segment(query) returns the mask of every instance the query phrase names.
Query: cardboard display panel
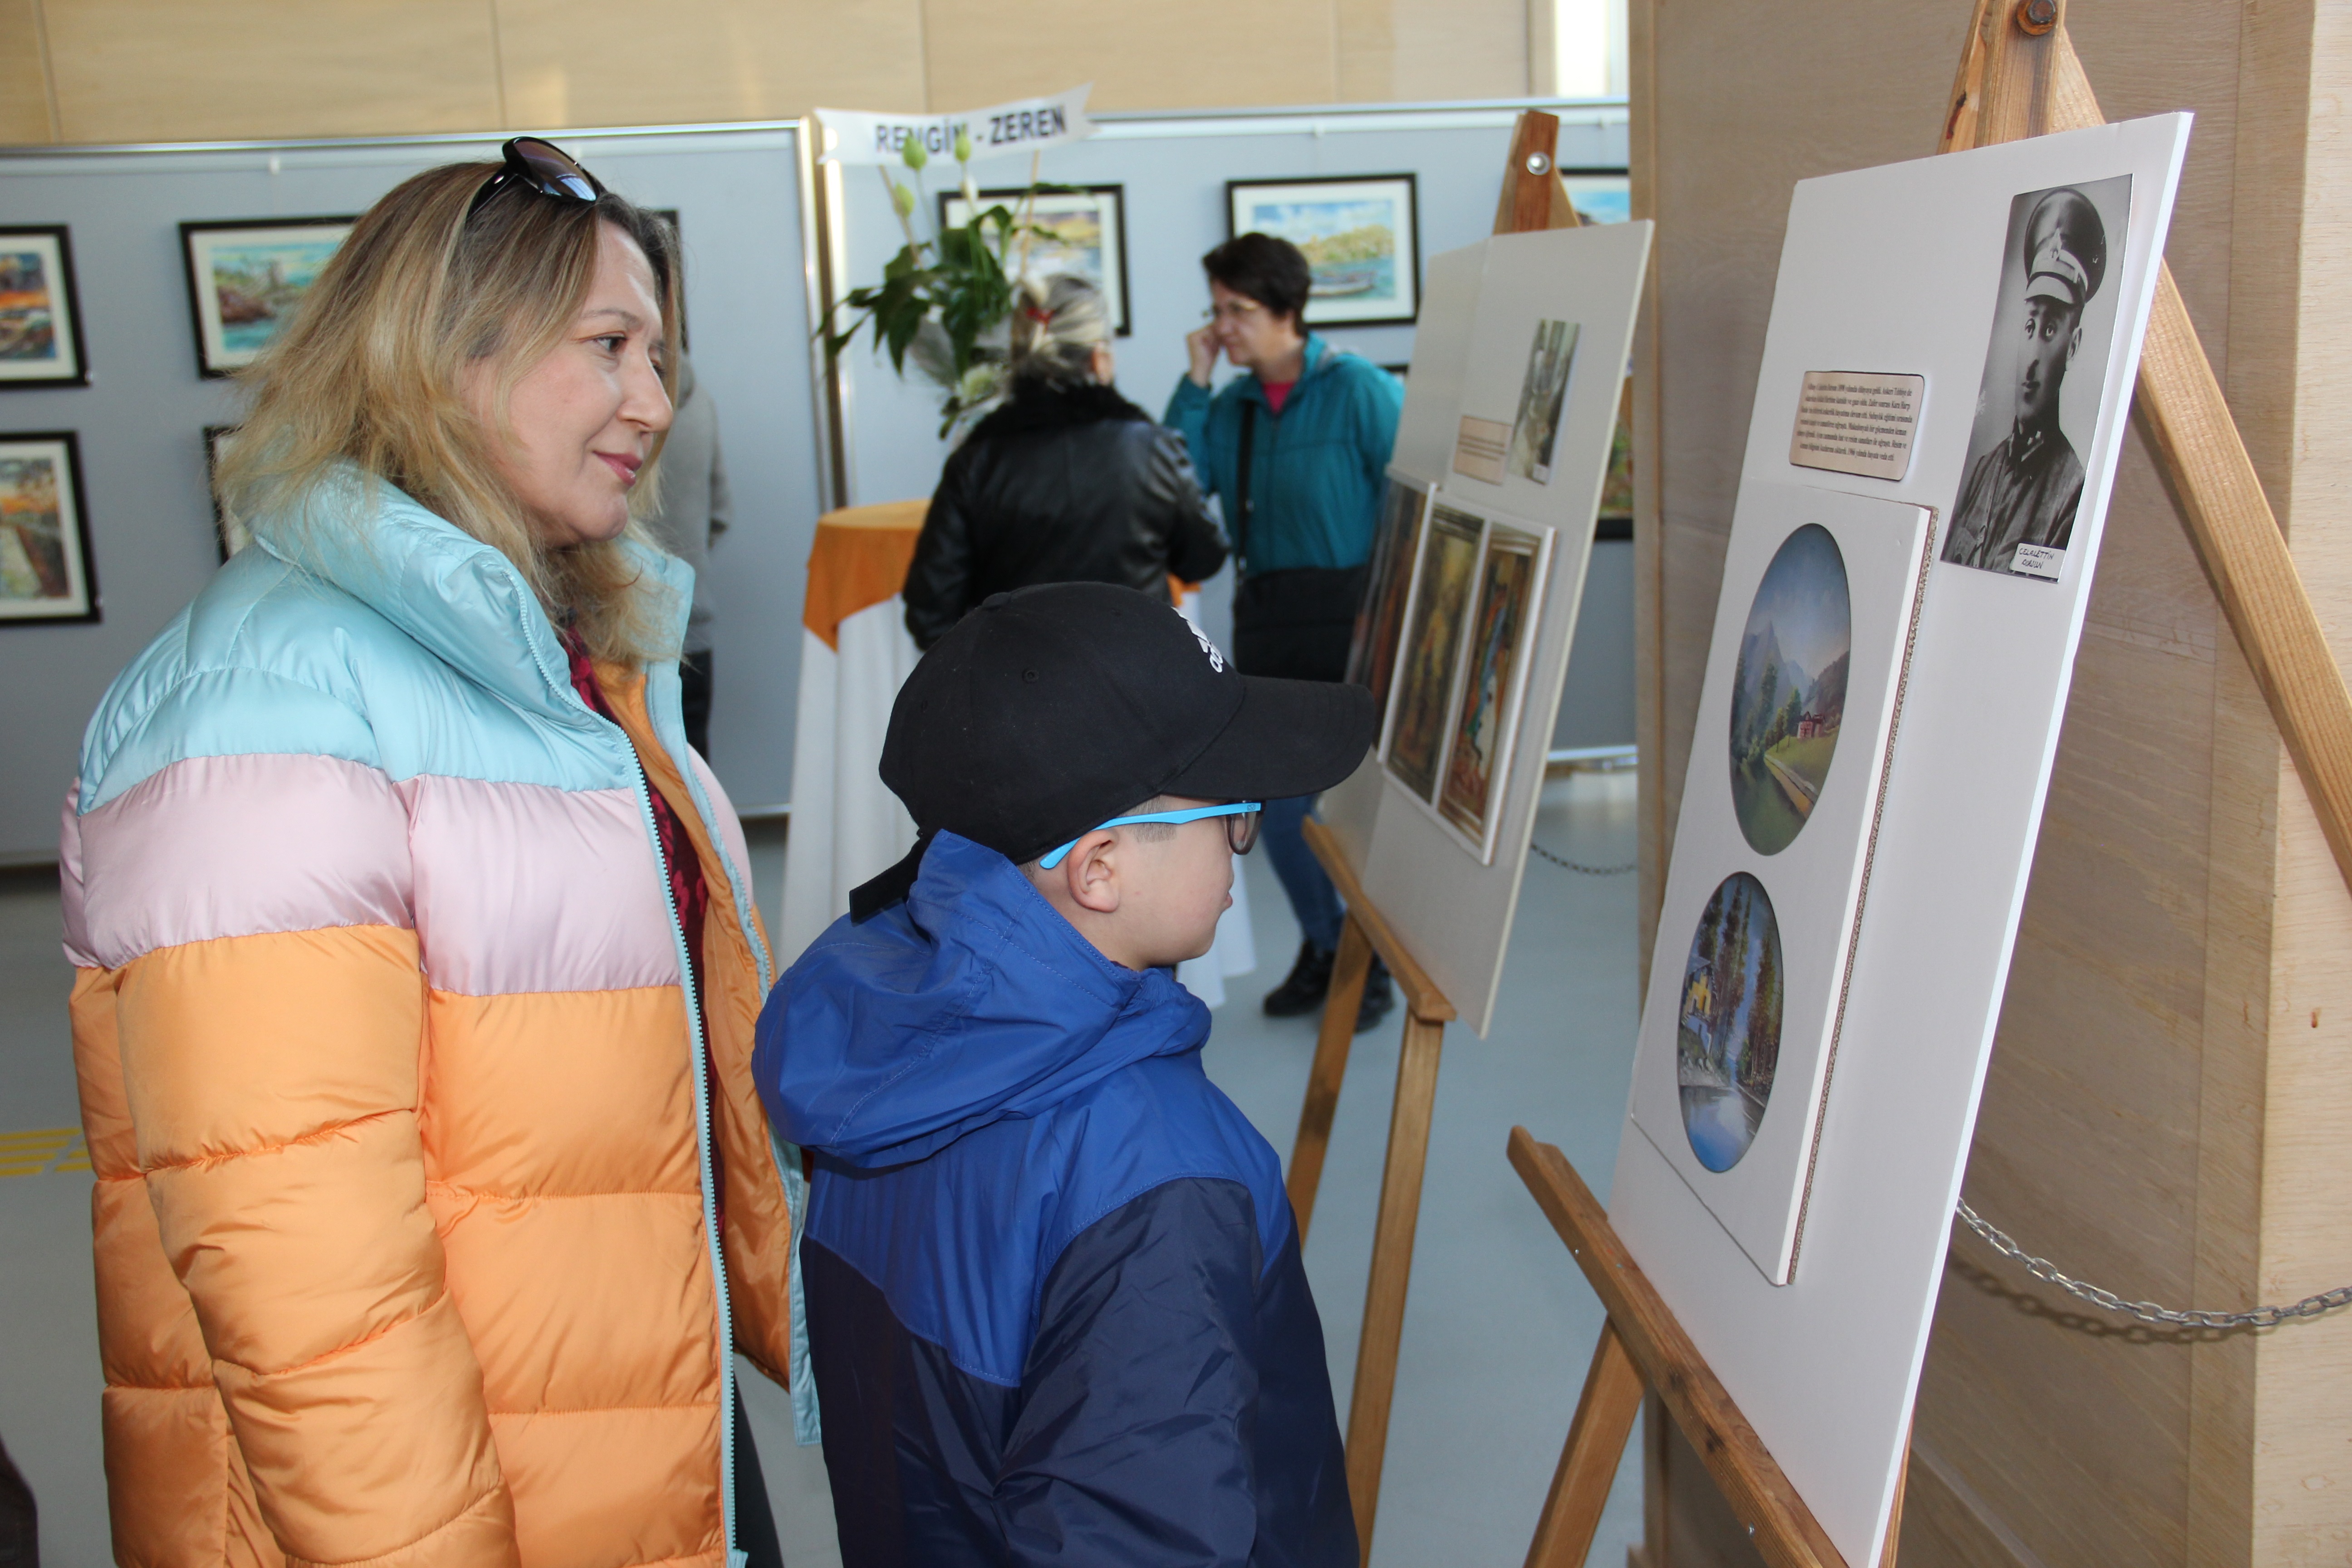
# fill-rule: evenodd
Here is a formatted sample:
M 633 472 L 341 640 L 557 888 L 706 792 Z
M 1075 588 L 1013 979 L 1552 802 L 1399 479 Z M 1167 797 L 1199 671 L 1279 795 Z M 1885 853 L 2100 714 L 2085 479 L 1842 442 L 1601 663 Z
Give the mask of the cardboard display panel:
M 1430 493 L 1397 637 L 1389 682 L 1382 743 L 1354 777 L 1323 796 L 1321 814 L 1353 858 L 1367 893 L 1468 1025 L 1483 1036 L 1492 1014 L 1580 599 L 1653 226 L 1635 223 L 1503 236 L 1431 258 L 1391 479 Z
M 1647 1133 L 1622 1138 L 1609 1207 L 1612 1225 L 1849 1563 L 1875 1562 L 1889 1522 L 1925 1345 L 2022 900 L 2189 121 L 2169 115 L 1799 183 L 1793 198 L 1745 453 L 1746 485 L 1802 484 L 1937 511 L 1939 557 L 1929 563 L 1844 995 L 1835 1068 L 1822 1106 L 1800 1253 L 1787 1285 L 1771 1283 Z M 1899 480 L 1792 465 L 1792 439 L 1820 373 L 1921 379 L 1912 408 L 1870 408 L 1871 422 L 1905 420 L 1908 451 Z M 1993 452 L 2001 462 L 1974 560 L 1947 559 L 1973 469 Z M 1897 237 L 1901 265 L 1855 265 L 1856 235 Z M 1691 932 L 1661 925 L 1654 969 L 1678 970 Z M 1725 761 L 1698 736 L 1688 787 L 1703 794 Z M 1980 440 L 1979 398 L 2008 412 L 2008 435 Z M 2055 553 L 2036 571 L 2014 569 L 2020 545 Z M 2005 542 L 2010 569 L 1990 566 Z

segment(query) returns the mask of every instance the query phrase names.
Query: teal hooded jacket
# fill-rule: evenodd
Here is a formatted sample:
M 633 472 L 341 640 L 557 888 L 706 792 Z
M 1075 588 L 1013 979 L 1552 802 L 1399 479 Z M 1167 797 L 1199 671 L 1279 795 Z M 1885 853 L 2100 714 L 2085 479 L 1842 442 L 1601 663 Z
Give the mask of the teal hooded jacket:
M 1213 394 L 1186 377 L 1180 379 L 1162 421 L 1183 436 L 1205 491 L 1218 496 L 1244 571 L 1253 574 L 1297 568 L 1349 569 L 1368 560 L 1403 401 L 1403 387 L 1398 378 L 1353 353 L 1335 350 L 1311 332 L 1305 345 L 1305 368 L 1276 416 L 1255 374 L 1239 376 Z M 1244 525 L 1240 502 L 1240 437 L 1246 417 L 1255 419 L 1249 521 Z

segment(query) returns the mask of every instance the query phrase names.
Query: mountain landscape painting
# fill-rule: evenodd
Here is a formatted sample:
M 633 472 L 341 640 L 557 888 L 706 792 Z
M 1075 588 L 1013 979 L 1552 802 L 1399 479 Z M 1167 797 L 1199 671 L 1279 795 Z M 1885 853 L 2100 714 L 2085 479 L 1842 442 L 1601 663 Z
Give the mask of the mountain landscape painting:
M 1741 638 L 1735 668 L 1728 740 L 1732 801 L 1744 837 L 1759 854 L 1776 855 L 1794 840 L 1809 821 L 1828 775 L 1843 721 L 1850 666 L 1851 600 L 1843 558 L 1827 529 L 1809 523 L 1792 531 L 1775 554 L 1761 579 Z
M 1706 1171 L 1720 1173 L 1735 1166 L 1752 1142 L 1770 1099 L 1780 1057 L 1784 984 L 1780 939 L 1772 902 L 1755 877 L 1738 871 L 1720 883 L 1701 916 L 1685 967 L 1677 1026 L 1677 1084 L 1685 1129 L 1694 1152 Z

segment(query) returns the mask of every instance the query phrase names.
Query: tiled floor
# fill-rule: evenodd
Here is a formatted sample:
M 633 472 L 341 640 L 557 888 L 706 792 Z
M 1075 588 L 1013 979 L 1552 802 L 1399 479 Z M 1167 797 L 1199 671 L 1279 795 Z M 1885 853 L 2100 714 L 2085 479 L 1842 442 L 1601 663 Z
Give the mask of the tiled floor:
M 1376 1565 L 1517 1564 L 1525 1552 L 1600 1323 L 1600 1308 L 1503 1157 L 1506 1131 L 1517 1121 L 1561 1146 L 1604 1199 L 1624 1102 L 1636 1015 L 1634 879 L 1578 875 L 1538 858 L 1529 865 L 1496 1023 L 1488 1039 L 1451 1032 L 1441 1076 L 1374 1554 Z M 0 875 L 0 1173 L 47 1164 L 44 1173 L 0 1178 L 0 1433 L 39 1500 L 46 1568 L 94 1568 L 110 1561 L 99 1440 L 86 1173 L 40 1143 L 7 1144 L 6 1133 L 72 1127 L 78 1118 L 65 1012 L 70 973 L 58 951 L 56 886 L 45 878 Z M 1307 1256 L 1345 1420 L 1400 1033 L 1395 1022 L 1359 1040 L 1346 1083 Z M 1247 861 L 1261 969 L 1235 984 L 1206 1054 L 1210 1073 L 1286 1154 L 1314 1044 L 1313 1020 L 1265 1020 L 1254 999 L 1284 974 L 1298 939 L 1264 857 Z M 747 1369 L 747 1401 L 793 1568 L 837 1564 L 819 1452 L 792 1447 L 784 1396 Z M 1550 786 L 1536 839 L 1572 859 L 1605 867 L 1633 858 L 1633 776 L 1580 774 Z M 1639 1534 L 1638 1466 L 1628 1458 L 1591 1563 L 1612 1568 Z M 755 832 L 755 877 L 769 905 L 781 885 L 781 832 Z

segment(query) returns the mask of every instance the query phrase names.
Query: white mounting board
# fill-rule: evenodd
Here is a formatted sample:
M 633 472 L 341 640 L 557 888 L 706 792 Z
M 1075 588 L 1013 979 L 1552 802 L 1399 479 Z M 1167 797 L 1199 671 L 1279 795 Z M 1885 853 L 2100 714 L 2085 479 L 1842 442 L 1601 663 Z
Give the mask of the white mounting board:
M 1642 1023 L 1629 1116 L 1770 1281 L 1784 1283 L 1796 1258 L 1823 1087 L 1830 1079 L 1854 917 L 1864 902 L 1864 872 L 1932 514 L 1925 508 L 1809 487 L 1760 483 L 1743 487 L 1738 501 L 1683 799 Z M 1729 744 L 1734 670 L 1759 582 L 1790 534 L 1806 526 L 1826 531 L 1837 546 L 1851 595 L 1851 674 L 1843 702 L 1844 722 L 1810 819 L 1783 847 L 1763 855 L 1744 836 L 1734 807 Z M 1685 960 L 1703 911 L 1721 881 L 1743 871 L 1761 883 L 1776 917 L 1784 1008 L 1777 1037 L 1778 1068 L 1752 1142 L 1727 1169 L 1711 1170 L 1697 1155 L 1686 1130 L 1676 1064 Z
M 1647 220 L 1489 237 L 1478 245 L 1431 258 L 1426 267 L 1412 363 L 1391 468 L 1487 513 L 1558 529 L 1491 862 L 1485 864 L 1371 758 L 1355 777 L 1323 796 L 1322 815 L 1353 858 L 1366 893 L 1471 1029 L 1484 1037 L 1492 1014 L 1542 781 L 1547 740 L 1558 710 L 1653 229 Z M 1549 485 L 1512 476 L 1497 486 L 1451 472 L 1455 437 L 1463 414 L 1512 420 L 1538 321 L 1573 321 L 1579 330 Z
M 1853 968 L 1838 1063 L 1824 1108 L 1802 1252 L 1790 1284 L 1770 1285 L 1643 1135 L 1622 1136 L 1610 1205 L 1612 1223 L 1850 1565 L 1876 1563 L 1901 1473 L 1910 1415 L 2020 914 L 2162 247 L 2190 125 L 2187 114 L 2164 116 L 1799 183 L 1792 202 L 1743 468 L 1743 479 L 1805 483 L 1949 510 L 1958 491 L 2006 259 L 2011 198 L 2023 192 L 2127 174 L 2135 177 L 2126 237 L 2109 235 L 2106 287 L 2118 290 L 2117 325 L 2103 365 L 2077 363 L 2069 380 L 2104 389 L 2072 546 L 2055 584 L 1936 563 L 1930 567 Z M 1894 483 L 1793 468 L 1787 457 L 1803 374 L 1823 369 L 1923 374 L 1927 387 L 1908 477 Z M 1887 240 L 1857 261 L 1856 236 Z M 1661 931 L 1661 955 L 1685 939 Z

